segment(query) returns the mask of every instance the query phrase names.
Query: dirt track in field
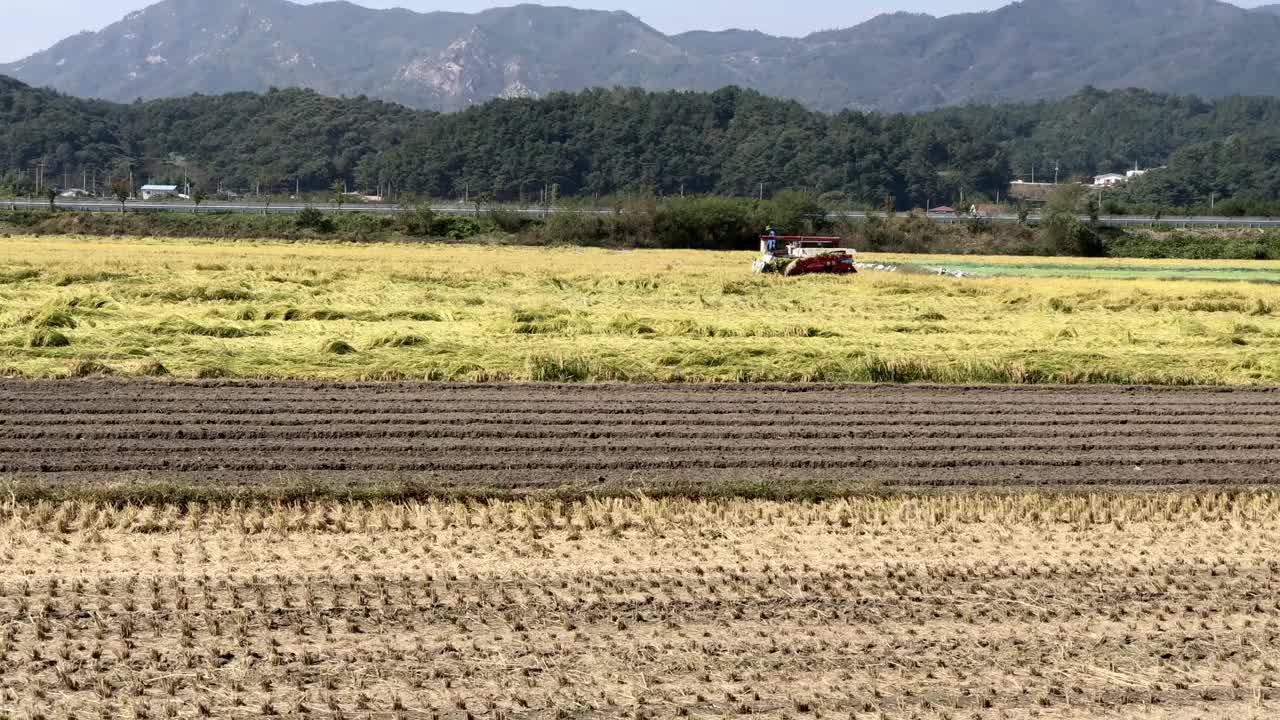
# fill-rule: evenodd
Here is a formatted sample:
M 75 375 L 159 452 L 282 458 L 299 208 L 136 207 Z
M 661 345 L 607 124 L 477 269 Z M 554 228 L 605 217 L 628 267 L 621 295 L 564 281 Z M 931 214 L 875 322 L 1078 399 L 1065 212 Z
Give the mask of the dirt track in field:
M 1080 387 L 579 386 L 229 383 L 191 384 L 101 381 L 52 382 L 0 380 L 0 477 L 61 481 L 114 479 L 196 482 L 254 483 L 283 478 L 347 482 L 394 478 L 451 486 L 540 487 L 564 484 L 787 480 L 832 480 L 890 487 L 1011 485 L 1048 486 L 1216 484 L 1268 484 L 1280 479 L 1280 389 L 1199 389 Z

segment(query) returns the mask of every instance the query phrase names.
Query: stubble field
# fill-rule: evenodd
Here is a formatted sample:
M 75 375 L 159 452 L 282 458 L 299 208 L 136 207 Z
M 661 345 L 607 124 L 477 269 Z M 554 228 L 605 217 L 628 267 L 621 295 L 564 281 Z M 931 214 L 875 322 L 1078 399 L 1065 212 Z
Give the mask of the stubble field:
M 468 718 L 565 717 L 985 718 L 1270 718 L 1280 710 L 1277 583 L 1280 500 L 1271 494 L 1150 496 L 866 498 L 820 502 L 645 500 L 486 502 L 119 505 L 9 503 L 0 532 L 0 715 L 18 718 Z

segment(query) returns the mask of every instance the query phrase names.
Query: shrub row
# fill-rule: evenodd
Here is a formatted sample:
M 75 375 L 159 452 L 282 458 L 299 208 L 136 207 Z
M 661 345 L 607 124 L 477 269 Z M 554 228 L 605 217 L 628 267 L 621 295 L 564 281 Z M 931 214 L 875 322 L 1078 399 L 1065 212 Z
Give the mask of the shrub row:
M 1021 224 L 972 219 L 944 225 L 916 215 L 869 217 L 865 222 L 830 223 L 822 206 L 808 196 L 793 194 L 766 201 L 709 197 L 672 199 L 541 216 L 498 210 L 467 216 L 443 215 L 421 206 L 392 214 L 327 213 L 314 208 L 295 215 L 160 212 L 127 214 L 27 211 L 0 211 L 0 227 L 33 234 L 125 235 L 240 239 L 273 238 L 288 240 L 322 239 L 367 242 L 421 239 L 463 241 L 485 235 L 512 244 L 734 250 L 756 249 L 760 233 L 770 224 L 783 233 L 840 235 L 860 250 L 878 252 L 1210 259 L 1280 259 L 1280 233 L 1242 233 L 1129 231 L 1087 223 L 1071 217 L 1034 228 Z
M 413 238 L 465 239 L 503 230 L 488 215 L 465 217 L 438 215 L 427 209 L 412 209 L 393 214 L 326 213 L 314 207 L 297 214 L 258 214 L 215 212 L 190 213 L 186 212 L 101 213 L 26 211 L 0 211 L 0 225 L 21 232 L 40 234 L 124 235 L 224 239 L 247 239 L 268 238 L 289 240 L 327 238 L 338 240 L 366 242 Z
M 1280 259 L 1280 233 L 1266 232 L 1253 234 L 1223 235 L 1207 232 L 1198 233 L 1182 231 L 1164 234 L 1142 233 L 1129 233 L 1110 239 L 1106 244 L 1107 254 L 1116 257 L 1164 259 L 1169 258 L 1192 259 L 1252 259 L 1261 260 Z

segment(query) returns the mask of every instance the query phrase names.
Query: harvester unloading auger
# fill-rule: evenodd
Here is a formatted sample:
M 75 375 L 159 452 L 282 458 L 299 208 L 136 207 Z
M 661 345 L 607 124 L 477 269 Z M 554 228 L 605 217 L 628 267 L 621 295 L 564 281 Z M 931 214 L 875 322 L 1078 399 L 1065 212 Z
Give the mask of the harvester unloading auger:
M 843 248 L 843 239 L 836 237 L 799 236 L 782 236 L 771 234 L 760 237 L 763 257 L 754 263 L 753 268 L 756 273 L 775 273 L 791 276 L 820 273 L 839 274 L 857 273 L 854 251 Z

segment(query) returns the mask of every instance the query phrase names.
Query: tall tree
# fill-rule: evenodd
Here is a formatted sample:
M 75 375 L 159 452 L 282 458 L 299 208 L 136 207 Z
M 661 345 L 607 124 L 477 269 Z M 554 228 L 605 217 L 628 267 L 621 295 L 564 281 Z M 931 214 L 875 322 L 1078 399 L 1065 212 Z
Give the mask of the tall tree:
M 122 215 L 126 210 L 126 204 L 132 194 L 132 187 L 128 180 L 124 178 L 114 178 L 111 183 L 111 189 L 113 197 L 119 202 Z

